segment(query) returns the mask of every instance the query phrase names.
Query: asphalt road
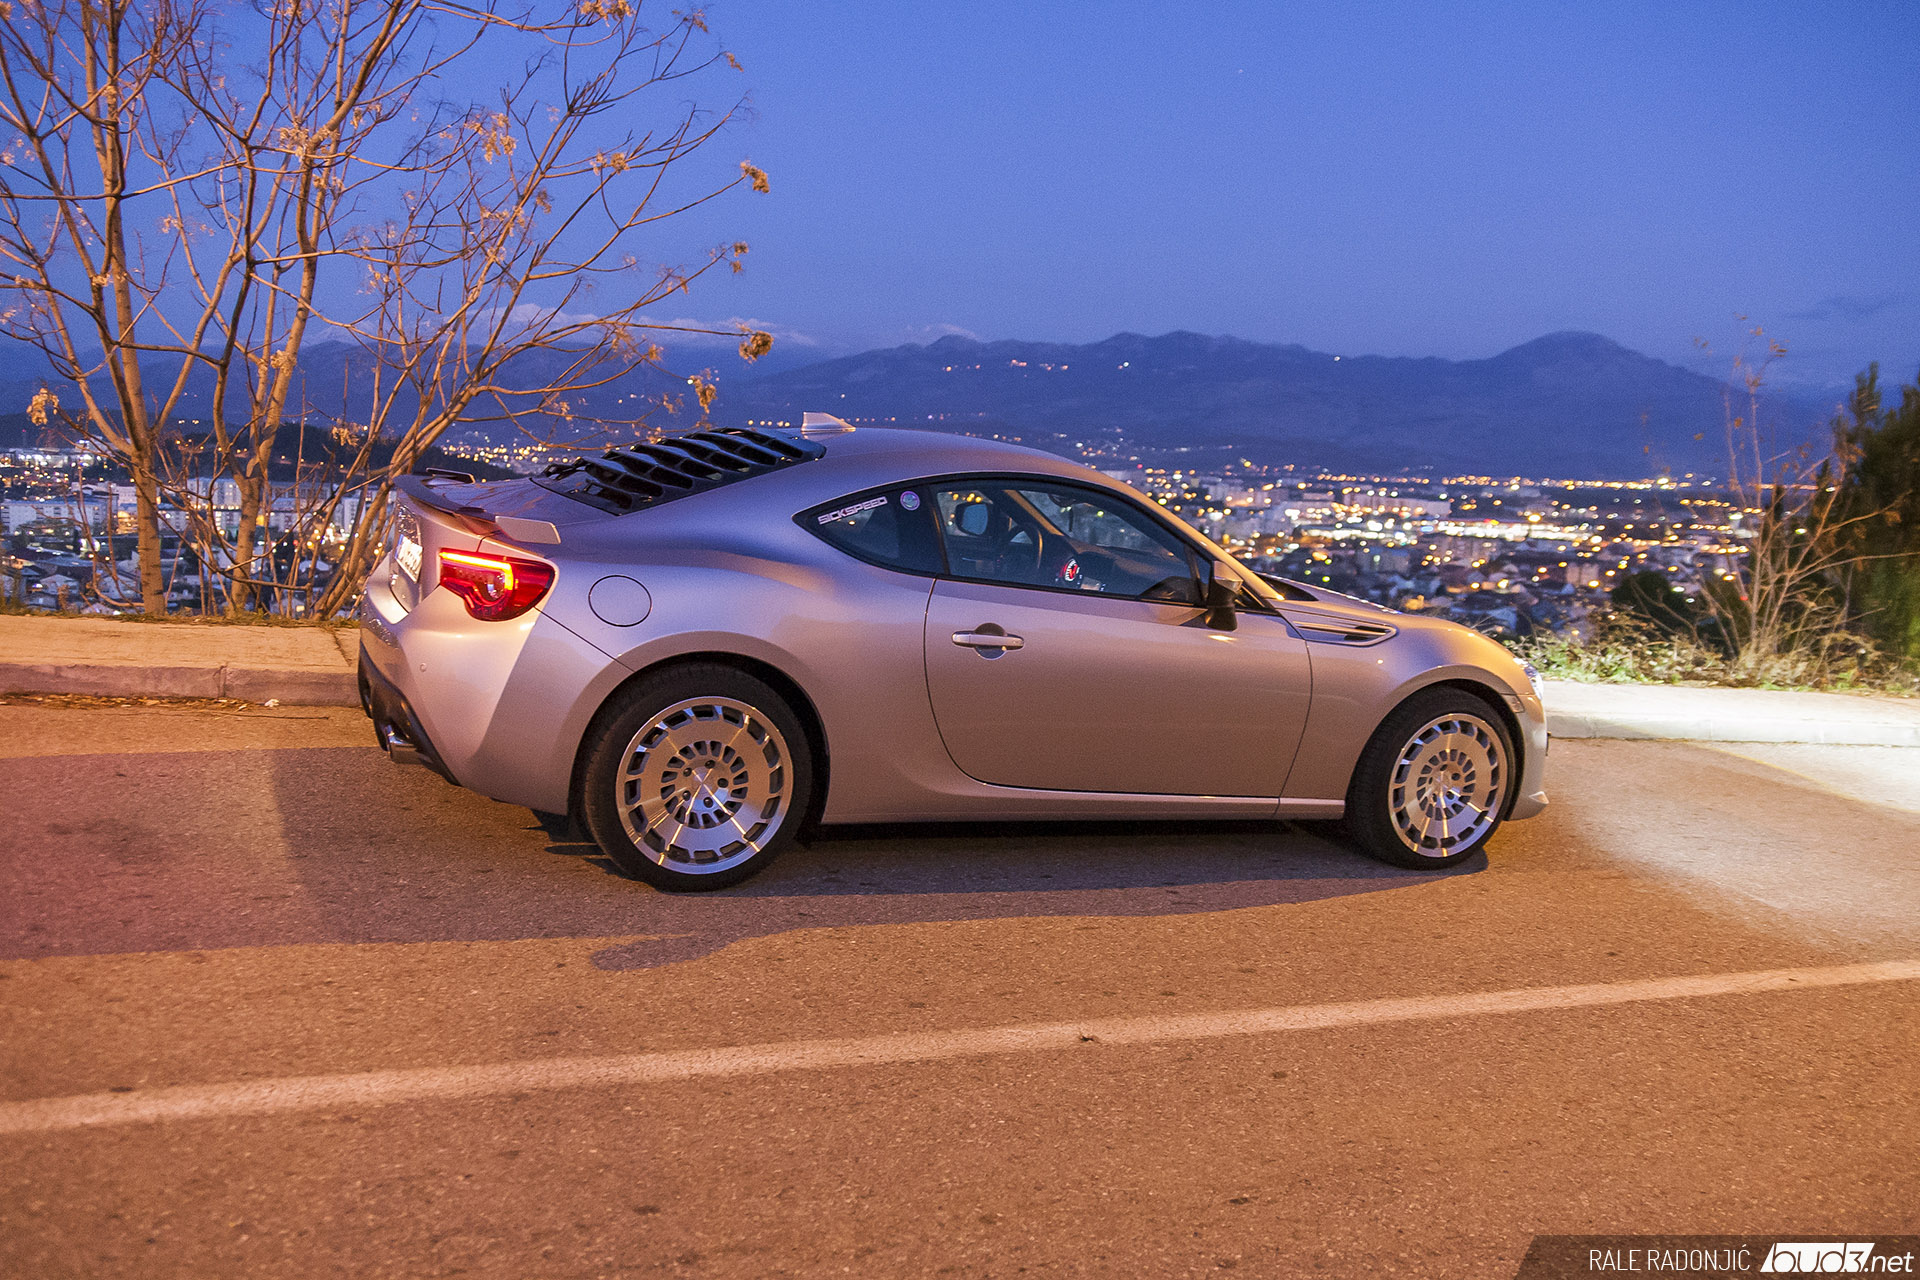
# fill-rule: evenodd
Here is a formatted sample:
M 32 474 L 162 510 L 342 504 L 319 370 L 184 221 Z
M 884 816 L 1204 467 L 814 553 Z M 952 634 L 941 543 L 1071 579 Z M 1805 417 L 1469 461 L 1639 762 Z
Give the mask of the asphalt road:
M 0 705 L 0 1276 L 841 1276 L 1511 1275 L 1535 1233 L 1820 1233 L 1814 1239 L 1920 1231 L 1920 751 L 1867 748 L 1711 749 L 1678 743 L 1557 742 L 1548 815 L 1503 830 L 1486 860 L 1451 875 L 1414 875 L 1371 864 L 1315 829 L 1261 824 L 833 831 L 748 884 L 714 895 L 672 898 L 620 877 L 592 850 L 532 817 L 384 761 L 356 712 Z

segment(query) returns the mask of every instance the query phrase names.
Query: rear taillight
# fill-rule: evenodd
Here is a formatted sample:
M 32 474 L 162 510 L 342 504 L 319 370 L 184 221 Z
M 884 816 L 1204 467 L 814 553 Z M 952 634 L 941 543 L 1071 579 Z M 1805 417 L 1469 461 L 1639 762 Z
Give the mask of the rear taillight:
M 470 615 L 479 620 L 498 621 L 517 617 L 538 603 L 552 585 L 554 574 L 552 566 L 539 561 L 510 557 L 484 555 L 443 549 L 438 554 L 439 584 L 460 597 Z

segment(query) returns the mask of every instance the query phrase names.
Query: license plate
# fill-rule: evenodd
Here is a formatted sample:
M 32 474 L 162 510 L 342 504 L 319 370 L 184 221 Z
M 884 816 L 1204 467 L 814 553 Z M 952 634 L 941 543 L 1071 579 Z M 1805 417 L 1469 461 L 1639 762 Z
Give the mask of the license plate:
M 396 563 L 407 578 L 417 582 L 422 565 L 423 550 L 420 544 L 407 537 L 402 536 L 396 544 L 395 553 Z
M 417 536 L 417 525 L 411 513 L 402 509 L 397 515 L 395 532 L 394 555 L 396 565 L 409 580 L 417 583 L 422 566 L 423 548 Z

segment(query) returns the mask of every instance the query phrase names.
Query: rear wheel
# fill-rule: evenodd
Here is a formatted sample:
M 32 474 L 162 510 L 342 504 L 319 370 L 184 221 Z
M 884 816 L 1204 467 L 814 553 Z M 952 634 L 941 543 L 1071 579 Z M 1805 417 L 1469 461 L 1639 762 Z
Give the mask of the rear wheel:
M 792 840 L 808 809 L 812 783 L 811 748 L 796 715 L 780 695 L 760 680 L 729 667 L 700 663 L 649 676 L 624 693 L 599 723 L 583 777 L 585 819 L 595 841 L 624 871 L 666 890 L 707 890 L 734 884 L 762 870 Z
M 1516 766 L 1512 741 L 1498 714 L 1484 700 L 1462 690 L 1442 687 L 1416 694 L 1387 717 L 1369 742 L 1349 786 L 1345 821 L 1348 832 L 1367 853 L 1395 865 L 1418 869 L 1440 868 L 1459 863 L 1483 847 L 1500 824 L 1514 785 Z

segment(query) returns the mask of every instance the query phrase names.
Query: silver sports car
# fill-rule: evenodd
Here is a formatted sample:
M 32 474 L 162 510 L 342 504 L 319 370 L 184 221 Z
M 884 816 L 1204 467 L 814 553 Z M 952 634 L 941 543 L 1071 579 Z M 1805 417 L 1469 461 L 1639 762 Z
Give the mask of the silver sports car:
M 390 545 L 362 599 L 361 699 L 387 752 L 498 800 L 576 818 L 623 869 L 664 889 L 715 889 L 754 874 L 809 825 L 969 819 L 1194 818 L 1342 819 L 1352 841 L 1387 862 L 1422 869 L 1456 864 L 1484 846 L 1502 820 L 1540 813 L 1547 729 L 1529 669 L 1493 640 L 1455 624 L 1401 613 L 1253 572 L 1132 488 L 1061 458 L 999 442 L 919 431 L 870 429 L 811 414 L 802 431 L 706 430 L 555 466 L 537 478 L 488 483 L 442 471 L 403 480 Z

